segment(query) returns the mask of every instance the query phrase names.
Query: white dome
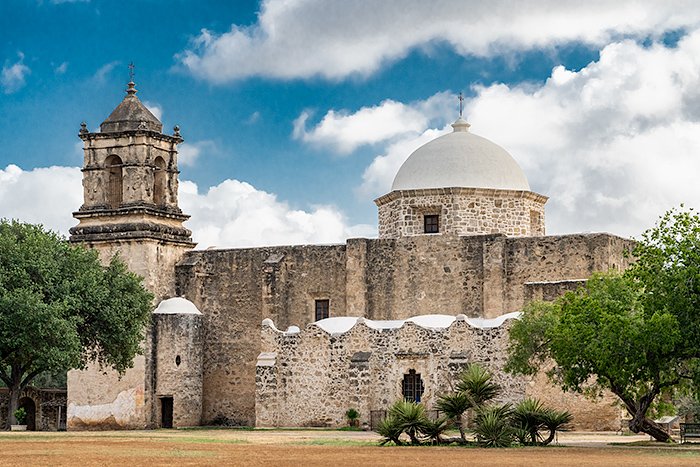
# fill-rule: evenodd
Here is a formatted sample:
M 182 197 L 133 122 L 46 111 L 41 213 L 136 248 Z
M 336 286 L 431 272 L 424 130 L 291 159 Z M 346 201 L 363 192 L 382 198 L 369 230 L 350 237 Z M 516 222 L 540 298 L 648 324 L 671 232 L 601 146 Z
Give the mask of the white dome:
M 153 313 L 156 314 L 202 314 L 192 302 L 184 298 L 178 297 L 174 297 L 161 302 Z
M 454 131 L 425 144 L 412 153 L 399 170 L 393 182 L 391 190 L 405 190 L 458 187 L 500 189 L 530 191 L 530 186 L 524 173 L 516 161 L 503 148 L 484 138 L 473 134 L 468 131 L 470 125 L 460 117 L 453 125 Z

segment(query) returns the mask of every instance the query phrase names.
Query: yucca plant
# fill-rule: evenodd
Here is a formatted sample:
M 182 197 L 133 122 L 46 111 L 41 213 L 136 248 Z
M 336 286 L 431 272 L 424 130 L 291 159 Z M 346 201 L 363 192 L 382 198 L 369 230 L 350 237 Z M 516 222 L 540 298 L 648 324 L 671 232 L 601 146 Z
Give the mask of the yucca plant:
M 514 427 L 527 431 L 528 435 L 528 439 L 522 444 L 528 444 L 533 445 L 538 444 L 541 439 L 539 432 L 545 427 L 543 423 L 546 410 L 543 404 L 539 399 L 527 398 L 517 403 L 512 412 L 512 423 Z
M 377 433 L 385 438 L 380 443 L 380 445 L 384 445 L 389 442 L 393 442 L 397 445 L 402 445 L 403 443 L 400 439 L 400 437 L 403 433 L 403 429 L 397 419 L 394 416 L 390 415 L 379 421 L 377 428 Z
M 549 437 L 540 444 L 544 445 L 548 445 L 554 440 L 555 436 L 558 431 L 566 431 L 570 429 L 570 424 L 573 419 L 573 415 L 567 411 L 560 412 L 553 409 L 546 409 L 542 422 L 544 426 L 549 432 Z
M 471 364 L 459 375 L 459 381 L 456 387 L 457 391 L 464 394 L 469 398 L 473 406 L 477 407 L 494 398 L 501 392 L 501 386 L 491 382 L 493 376 L 490 371 L 478 364 Z
M 441 412 L 458 427 L 462 441 L 466 443 L 466 436 L 463 424 L 463 415 L 472 405 L 469 397 L 463 393 L 458 393 L 454 394 L 444 395 L 439 396 L 439 400 L 436 404 L 437 408 Z
M 429 420 L 426 415 L 424 407 L 420 404 L 411 401 L 403 400 L 397 400 L 388 411 L 397 421 L 402 429 L 409 437 L 412 444 L 420 444 L 419 434 L 423 432 Z
M 509 416 L 511 412 L 510 404 L 501 405 L 483 406 L 478 409 L 476 420 L 476 425 L 473 431 L 480 446 L 487 447 L 508 447 L 513 443 L 514 430 L 509 423 Z
M 428 418 L 425 425 L 422 429 L 422 434 L 426 436 L 430 440 L 431 444 L 438 445 L 443 444 L 444 440 L 443 440 L 442 436 L 449 427 L 448 423 L 449 419 L 446 417 L 441 417 L 434 421 Z

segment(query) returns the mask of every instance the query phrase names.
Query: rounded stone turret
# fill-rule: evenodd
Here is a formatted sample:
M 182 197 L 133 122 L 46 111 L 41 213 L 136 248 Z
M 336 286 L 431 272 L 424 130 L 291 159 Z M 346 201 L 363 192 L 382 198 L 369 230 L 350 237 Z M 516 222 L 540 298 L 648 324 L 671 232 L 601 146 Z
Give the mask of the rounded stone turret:
M 176 297 L 162 301 L 153 313 L 153 337 L 156 357 L 153 363 L 155 367 L 154 420 L 157 427 L 173 427 L 196 426 L 200 424 L 202 413 L 202 361 L 203 357 L 202 334 L 202 314 L 193 303 L 183 298 Z

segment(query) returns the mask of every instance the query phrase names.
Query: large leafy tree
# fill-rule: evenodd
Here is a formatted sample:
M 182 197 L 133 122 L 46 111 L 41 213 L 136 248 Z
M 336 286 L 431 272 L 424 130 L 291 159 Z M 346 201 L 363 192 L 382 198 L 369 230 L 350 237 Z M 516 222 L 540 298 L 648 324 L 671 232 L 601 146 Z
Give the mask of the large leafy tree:
M 700 250 L 700 218 L 693 212 L 672 210 L 665 214 L 654 228 L 644 233 L 633 253 L 635 264 L 623 274 L 594 275 L 583 289 L 569 293 L 554 303 L 533 302 L 526 306 L 521 320 L 511 328 L 508 370 L 533 375 L 550 357 L 557 365 L 547 374 L 565 390 L 595 394 L 606 388 L 618 397 L 632 417 L 629 426 L 634 433 L 644 432 L 661 441 L 669 440 L 668 433 L 647 417 L 648 410 L 665 394 L 669 394 L 679 388 L 700 387 Z
M 55 373 L 75 368 L 84 368 L 88 362 L 95 362 L 104 368 L 114 369 L 121 374 L 133 365 L 133 358 L 140 352 L 146 325 L 150 318 L 153 297 L 141 284 L 142 278 L 128 271 L 123 263 L 115 256 L 106 268 L 99 261 L 97 252 L 81 245 L 73 246 L 63 238 L 38 226 L 14 221 L 0 220 L 0 378 L 10 390 L 8 426 L 14 419 L 13 413 L 18 407 L 20 393 L 38 374 L 48 371 Z

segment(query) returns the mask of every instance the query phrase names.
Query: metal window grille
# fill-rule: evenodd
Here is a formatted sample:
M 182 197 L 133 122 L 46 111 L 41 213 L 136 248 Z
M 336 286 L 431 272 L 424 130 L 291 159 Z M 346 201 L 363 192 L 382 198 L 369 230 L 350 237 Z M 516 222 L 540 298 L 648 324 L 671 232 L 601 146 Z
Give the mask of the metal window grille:
M 316 321 L 324 319 L 329 317 L 329 302 L 328 298 L 323 300 L 315 300 L 315 319 Z

